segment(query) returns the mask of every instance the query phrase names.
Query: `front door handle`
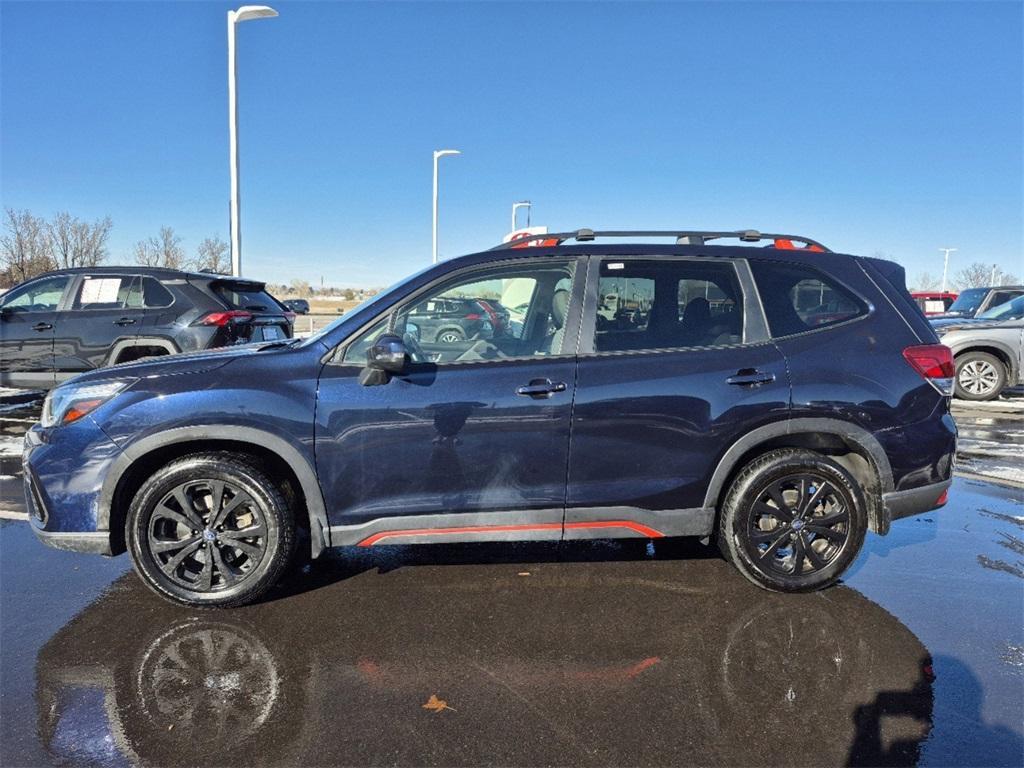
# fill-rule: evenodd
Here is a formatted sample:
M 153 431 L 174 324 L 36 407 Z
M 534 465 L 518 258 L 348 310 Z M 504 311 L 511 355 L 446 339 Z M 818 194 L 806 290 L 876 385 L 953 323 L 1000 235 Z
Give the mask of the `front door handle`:
M 774 373 L 759 371 L 755 369 L 742 369 L 726 380 L 729 385 L 754 386 L 772 382 L 776 379 Z
M 123 317 L 114 321 L 114 324 L 120 326 L 126 326 L 134 324 L 136 322 L 135 319 Z
M 40 322 L 33 326 L 33 330 L 40 332 L 50 330 L 54 327 L 51 323 Z
M 568 388 L 564 382 L 553 382 L 548 379 L 532 379 L 528 385 L 518 387 L 516 390 L 516 395 L 527 396 L 537 399 L 544 399 L 549 398 L 554 393 L 559 392 L 563 392 Z

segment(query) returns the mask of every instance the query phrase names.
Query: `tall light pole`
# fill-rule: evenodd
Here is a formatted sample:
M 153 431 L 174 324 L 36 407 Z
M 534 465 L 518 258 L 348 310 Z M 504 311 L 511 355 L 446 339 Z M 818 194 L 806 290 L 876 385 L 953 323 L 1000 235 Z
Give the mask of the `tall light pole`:
M 958 250 L 955 248 L 939 248 L 938 250 L 945 253 L 944 260 L 944 264 L 941 293 L 945 293 L 947 288 L 947 278 L 948 268 L 949 254 Z
M 511 233 L 516 231 L 516 213 L 519 207 L 527 207 L 527 229 L 530 225 L 530 215 L 532 208 L 532 203 L 528 200 L 516 202 L 512 205 Z
M 433 215 L 432 238 L 432 261 L 435 265 L 438 260 L 438 164 L 439 158 L 449 155 L 458 155 L 462 153 L 458 150 L 447 149 L 443 150 L 435 150 L 433 153 Z
M 237 23 L 253 19 L 275 17 L 279 14 L 268 6 L 251 6 L 247 5 L 227 12 L 228 82 L 230 162 L 231 186 L 230 211 L 230 231 L 232 266 L 232 275 L 241 276 L 241 242 L 239 212 L 239 190 L 237 88 L 235 29 Z

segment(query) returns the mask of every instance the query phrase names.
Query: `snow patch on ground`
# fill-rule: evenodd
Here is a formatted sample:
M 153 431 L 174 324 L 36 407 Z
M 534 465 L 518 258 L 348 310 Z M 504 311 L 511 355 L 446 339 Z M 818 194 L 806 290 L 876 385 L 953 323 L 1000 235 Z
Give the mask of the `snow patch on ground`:
M 0 435 L 0 457 L 5 457 L 20 456 L 22 452 L 24 440 L 22 436 L 14 436 Z

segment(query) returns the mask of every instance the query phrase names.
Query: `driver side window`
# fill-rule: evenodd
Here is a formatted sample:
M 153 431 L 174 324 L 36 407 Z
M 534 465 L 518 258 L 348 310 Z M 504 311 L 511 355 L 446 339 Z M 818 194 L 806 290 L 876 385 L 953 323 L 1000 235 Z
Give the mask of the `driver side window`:
M 556 355 L 562 353 L 573 275 L 573 263 L 544 261 L 477 270 L 466 273 L 416 296 L 406 304 L 379 321 L 348 345 L 343 359 L 345 363 L 365 364 L 367 350 L 377 338 L 388 330 L 403 337 L 414 362 L 430 362 L 440 364 Z
M 37 281 L 11 291 L 0 304 L 6 310 L 13 312 L 34 312 L 55 311 L 71 278 L 67 276 L 55 276 Z

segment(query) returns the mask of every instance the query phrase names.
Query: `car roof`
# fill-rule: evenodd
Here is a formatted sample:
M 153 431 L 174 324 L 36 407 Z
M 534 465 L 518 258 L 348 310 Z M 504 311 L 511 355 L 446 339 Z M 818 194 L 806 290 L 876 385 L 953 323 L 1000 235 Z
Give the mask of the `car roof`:
M 700 256 L 730 259 L 765 258 L 783 261 L 792 260 L 797 256 L 824 263 L 838 259 L 867 258 L 831 251 L 815 252 L 800 248 L 790 249 L 736 245 L 680 245 L 662 242 L 631 243 L 601 243 L 563 244 L 548 246 L 525 246 L 501 249 L 492 249 L 444 260 L 443 263 L 453 266 L 467 266 L 507 259 L 537 259 L 564 256 L 594 255 L 599 256 Z
M 119 274 L 128 273 L 167 279 L 195 278 L 213 281 L 217 280 L 265 285 L 265 281 L 220 274 L 200 272 L 162 267 L 156 267 L 136 265 L 102 265 L 93 267 L 78 267 L 57 269 L 45 274 L 51 275 L 56 274 Z

